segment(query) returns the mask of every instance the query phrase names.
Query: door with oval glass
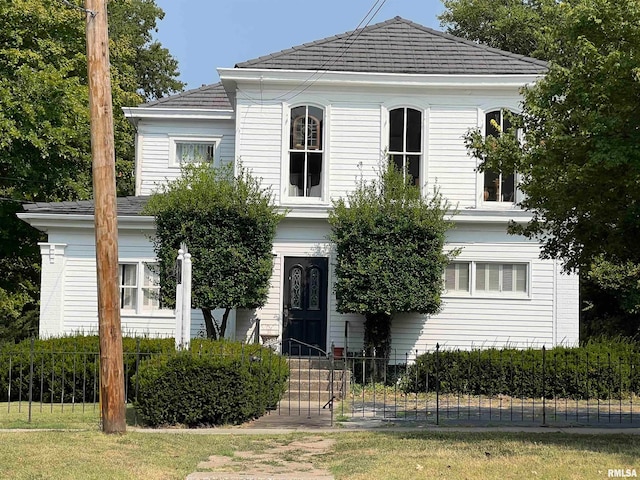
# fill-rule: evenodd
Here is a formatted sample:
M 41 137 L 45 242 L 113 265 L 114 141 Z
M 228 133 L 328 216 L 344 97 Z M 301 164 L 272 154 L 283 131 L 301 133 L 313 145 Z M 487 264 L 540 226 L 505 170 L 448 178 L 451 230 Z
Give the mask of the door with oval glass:
M 284 264 L 285 278 L 284 282 L 283 341 L 282 349 L 283 353 L 293 355 L 314 356 L 323 353 L 326 347 L 327 313 L 328 259 L 323 257 L 284 257 Z

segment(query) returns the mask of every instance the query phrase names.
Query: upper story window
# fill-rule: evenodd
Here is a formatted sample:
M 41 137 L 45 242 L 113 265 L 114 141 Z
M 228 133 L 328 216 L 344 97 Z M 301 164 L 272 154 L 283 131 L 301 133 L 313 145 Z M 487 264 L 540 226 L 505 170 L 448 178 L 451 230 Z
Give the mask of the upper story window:
M 186 164 L 195 163 L 209 163 L 213 165 L 216 160 L 216 154 L 220 140 L 219 138 L 208 138 L 170 137 L 170 165 L 174 167 L 179 167 Z
M 127 262 L 119 264 L 120 292 L 120 308 L 126 310 L 133 310 L 137 313 L 144 311 L 155 310 L 159 308 L 159 295 L 160 291 L 159 282 L 159 275 L 155 263 L 139 262 Z
M 491 171 L 484 171 L 484 187 L 483 200 L 489 202 L 501 202 L 514 203 L 516 187 L 515 178 L 515 172 L 509 174 L 499 173 Z M 506 118 L 502 110 L 498 110 L 486 113 L 485 124 L 485 137 L 497 137 L 511 128 L 511 124 L 508 118 Z
M 403 107 L 391 110 L 389 113 L 389 158 L 391 163 L 406 174 L 411 176 L 412 183 L 416 185 L 420 185 L 420 166 L 422 154 L 422 113 L 415 109 Z
M 322 109 L 314 106 L 299 106 L 291 109 L 289 156 L 289 175 L 288 194 L 292 197 L 321 197 L 323 188 L 322 182 L 323 178 L 323 117 L 324 113 Z

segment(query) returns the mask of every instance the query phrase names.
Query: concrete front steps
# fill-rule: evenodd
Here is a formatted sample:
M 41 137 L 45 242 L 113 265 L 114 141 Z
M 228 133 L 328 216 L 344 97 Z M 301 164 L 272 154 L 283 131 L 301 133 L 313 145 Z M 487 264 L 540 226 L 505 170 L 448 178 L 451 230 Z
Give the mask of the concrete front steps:
M 288 389 L 282 399 L 291 402 L 307 401 L 325 403 L 331 399 L 332 392 L 336 400 L 344 399 L 350 389 L 350 371 L 344 368 L 344 362 L 340 360 L 333 360 L 333 371 L 330 359 L 319 358 L 289 357 L 288 361 L 290 369 L 290 376 L 288 382 Z M 331 379 L 333 375 L 333 393 L 331 389 Z

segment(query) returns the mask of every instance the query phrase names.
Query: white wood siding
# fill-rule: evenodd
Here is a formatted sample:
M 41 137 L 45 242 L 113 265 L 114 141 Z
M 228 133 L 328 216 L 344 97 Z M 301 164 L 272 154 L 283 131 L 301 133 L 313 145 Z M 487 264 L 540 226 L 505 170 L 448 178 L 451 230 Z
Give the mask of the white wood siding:
M 66 269 L 66 259 L 64 254 L 67 245 L 63 243 L 40 243 L 42 261 L 41 276 L 40 305 L 40 318 L 46 317 L 50 320 L 46 323 L 40 322 L 40 337 L 60 336 L 64 331 L 64 303 L 63 299 Z
M 416 350 L 434 349 L 437 342 L 443 347 L 467 349 L 496 346 L 527 347 L 551 346 L 566 342 L 554 335 L 555 329 L 570 331 L 573 324 L 577 330 L 577 318 L 572 318 L 570 314 L 577 311 L 577 295 L 556 296 L 554 284 L 559 273 L 554 261 L 539 259 L 540 246 L 523 238 L 506 235 L 503 227 L 496 226 L 485 234 L 492 242 L 475 242 L 477 227 L 460 226 L 452 232 L 449 248 L 461 247 L 462 251 L 457 260 L 479 262 L 526 262 L 529 266 L 528 293 L 517 296 L 502 294 L 485 295 L 480 293 L 464 296 L 444 295 L 442 310 L 436 315 L 401 314 L 395 318 L 392 327 L 392 346 L 399 359 L 404 359 L 405 355 L 414 356 Z M 280 271 L 285 256 L 316 256 L 329 258 L 330 292 L 328 311 L 327 348 L 333 343 L 337 346 L 344 346 L 345 321 L 349 322 L 349 337 L 348 348 L 355 351 L 362 349 L 363 333 L 363 319 L 360 315 L 338 313 L 334 292 L 334 271 L 335 255 L 331 244 L 326 240 L 329 229 L 325 221 L 297 220 L 288 219 L 280 225 L 274 245 L 274 272 L 267 304 L 252 317 L 252 311 L 244 314 L 245 321 L 237 324 L 237 337 L 251 339 L 254 325 L 249 319 L 261 318 L 261 332 L 282 335 L 282 299 L 283 275 Z M 554 299 L 558 308 L 566 311 L 566 324 L 555 325 Z M 574 277 L 565 276 L 563 280 L 568 293 L 578 290 Z
M 283 125 L 282 112 L 283 108 L 281 104 L 271 104 L 257 105 L 247 100 L 242 101 L 239 96 L 236 116 L 241 125 L 238 129 L 238 153 L 237 157 L 244 167 L 248 169 L 254 177 L 261 179 L 263 185 L 271 187 L 276 202 L 280 202 Z
M 221 139 L 216 152 L 216 161 L 223 163 L 233 162 L 235 158 L 235 129 L 234 120 L 185 121 L 175 120 L 171 121 L 141 121 L 138 125 L 138 133 L 139 137 L 138 146 L 139 150 L 136 154 L 138 164 L 136 172 L 140 176 L 136 180 L 136 195 L 148 195 L 156 190 L 161 185 L 180 176 L 180 167 L 170 165 L 170 159 L 171 137 L 202 139 L 217 137 Z
M 576 274 L 566 274 L 562 272 L 562 266 L 560 262 L 556 260 L 556 289 L 555 294 L 556 320 L 555 343 L 570 346 L 577 345 L 579 340 L 579 276 Z
M 382 122 L 380 104 L 332 104 L 329 141 L 330 145 L 330 154 L 327 160 L 330 166 L 329 189 L 331 198 L 344 197 L 348 193 L 353 191 L 358 181 L 362 179 L 369 180 L 377 177 L 377 173 L 380 169 L 384 153 L 380 151 Z
M 287 92 L 279 90 L 256 90 L 248 89 L 238 96 L 236 118 L 238 135 L 237 142 L 237 158 L 268 186 L 272 188 L 278 202 L 290 204 L 284 199 L 282 181 L 286 177 L 289 137 L 288 112 L 291 107 L 304 103 L 325 107 L 324 167 L 329 169 L 327 179 L 329 196 L 322 203 L 329 206 L 330 198 L 343 197 L 355 188 L 358 179 L 375 179 L 382 163 L 388 143 L 388 129 L 385 112 L 401 104 L 424 112 L 423 133 L 423 166 L 424 182 L 429 190 L 436 184 L 451 203 L 462 208 L 476 208 L 478 175 L 475 169 L 477 162 L 468 155 L 463 138 L 469 130 L 478 126 L 478 109 L 485 105 L 514 103 L 514 98 L 488 96 L 484 93 L 475 98 L 468 95 L 456 97 L 448 93 L 438 92 L 425 95 L 409 95 L 399 91 L 361 91 L 348 93 L 328 90 L 300 96 L 287 100 Z M 309 199 L 309 204 L 318 204 L 318 199 Z M 296 204 L 305 200 L 295 199 Z
M 57 318 L 55 309 L 42 309 L 40 321 L 40 336 L 47 336 L 76 333 L 98 333 L 97 302 L 97 282 L 95 262 L 95 243 L 93 231 L 89 229 L 51 230 L 49 236 L 54 242 L 68 244 L 64 250 L 64 279 L 56 283 L 52 282 L 51 268 L 47 268 L 47 274 L 42 277 L 47 304 L 62 304 L 61 320 Z M 166 337 L 175 336 L 175 318 L 173 310 L 162 309 L 133 315 L 126 312 L 121 313 L 121 324 L 124 335 L 144 335 Z M 151 232 L 141 230 L 137 231 L 121 231 L 119 235 L 119 257 L 121 261 L 155 260 L 155 256 L 151 242 L 148 236 Z M 199 330 L 204 329 L 201 311 L 192 310 L 192 336 L 196 336 Z
M 478 208 L 480 178 L 475 169 L 477 161 L 468 156 L 462 136 L 483 121 L 485 111 L 518 105 L 519 95 L 515 89 L 463 88 L 456 90 L 434 87 L 379 85 L 348 85 L 315 87 L 300 91 L 290 86 L 239 85 L 234 120 L 143 119 L 139 121 L 136 160 L 136 195 L 149 195 L 161 184 L 180 175 L 180 168 L 170 166 L 171 138 L 220 138 L 216 159 L 226 163 L 238 160 L 271 190 L 277 203 L 287 205 L 295 215 L 301 215 L 298 205 L 309 207 L 310 216 L 322 214 L 330 204 L 330 198 L 343 197 L 354 189 L 358 180 L 376 178 L 388 143 L 387 110 L 398 107 L 412 107 L 424 112 L 423 133 L 423 179 L 429 189 L 437 183 L 442 194 L 460 210 Z M 558 262 L 538 260 L 539 244 L 505 234 L 505 224 L 461 223 L 448 234 L 449 245 L 463 247 L 459 260 L 506 262 L 526 262 L 529 266 L 529 293 L 518 298 L 444 295 L 442 312 L 434 316 L 400 315 L 393 321 L 392 340 L 399 358 L 418 349 L 434 348 L 436 342 L 447 348 L 469 348 L 485 346 L 549 346 L 577 341 L 578 319 L 578 285 L 576 275 L 561 275 Z M 48 335 L 97 330 L 97 311 L 94 236 L 91 228 L 49 228 L 49 244 L 43 245 L 41 333 Z M 274 267 L 266 306 L 254 311 L 239 310 L 230 326 L 240 340 L 255 341 L 258 318 L 262 336 L 282 335 L 283 267 L 285 256 L 316 256 L 329 258 L 329 284 L 327 348 L 332 344 L 344 346 L 345 322 L 349 321 L 349 349 L 361 349 L 363 336 L 363 320 L 360 316 L 338 314 L 334 291 L 334 251 L 328 239 L 329 228 L 326 220 L 288 218 L 279 226 L 274 246 Z M 287 174 L 289 134 L 288 109 L 305 104 L 325 107 L 324 164 L 327 197 L 287 201 L 282 183 Z M 124 332 L 173 336 L 174 312 L 165 310 L 153 314 L 122 316 Z M 149 230 L 121 230 L 120 253 L 121 260 L 154 259 Z M 193 312 L 192 337 L 205 330 L 199 310 Z M 47 247 L 51 244 L 67 246 L 55 249 L 51 264 Z
M 428 177 L 427 181 L 430 188 L 437 184 L 442 195 L 459 208 L 476 207 L 476 186 L 478 174 L 475 170 L 476 160 L 468 155 L 464 144 L 463 137 L 469 129 L 477 126 L 477 108 L 457 108 L 431 107 L 429 117 L 427 164 Z

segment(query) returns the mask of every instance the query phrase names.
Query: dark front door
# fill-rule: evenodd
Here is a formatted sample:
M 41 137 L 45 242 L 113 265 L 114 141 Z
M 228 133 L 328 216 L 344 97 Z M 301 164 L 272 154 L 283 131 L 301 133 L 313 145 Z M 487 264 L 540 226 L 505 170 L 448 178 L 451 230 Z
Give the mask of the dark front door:
M 323 353 L 326 346 L 327 314 L 327 287 L 328 259 L 320 257 L 285 257 L 284 262 L 285 277 L 284 286 L 284 308 L 283 317 L 284 323 L 283 346 L 283 352 L 292 355 L 314 356 Z

